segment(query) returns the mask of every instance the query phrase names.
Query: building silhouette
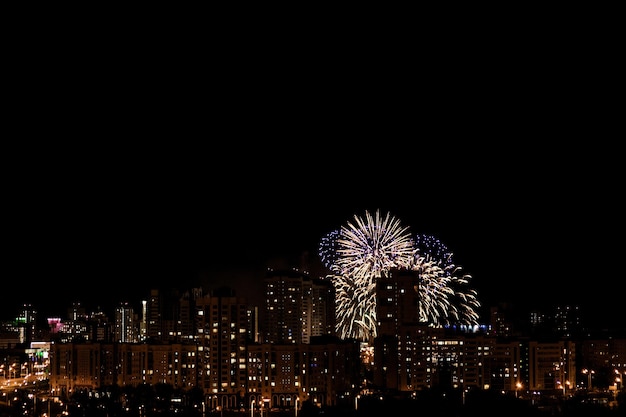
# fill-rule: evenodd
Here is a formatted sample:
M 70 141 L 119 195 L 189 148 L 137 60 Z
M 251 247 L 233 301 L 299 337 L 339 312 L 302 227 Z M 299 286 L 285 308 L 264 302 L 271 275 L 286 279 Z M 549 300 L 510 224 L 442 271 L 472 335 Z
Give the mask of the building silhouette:
M 308 274 L 293 270 L 269 270 L 264 278 L 265 302 L 263 306 L 265 321 L 265 342 L 274 343 L 291 343 L 295 344 L 304 343 L 310 343 L 312 337 L 335 334 L 334 307 L 334 291 L 331 282 L 312 278 Z
M 623 390 L 623 377 L 626 370 L 626 335 L 622 333 L 591 333 L 583 327 L 579 309 L 566 306 L 553 306 L 549 312 L 531 311 L 523 321 L 511 305 L 497 305 L 490 309 L 491 323 L 478 326 L 434 326 L 419 320 L 419 294 L 414 289 L 419 277 L 410 271 L 393 271 L 376 286 L 378 333 L 372 344 L 352 339 L 343 340 L 334 333 L 334 296 L 331 282 L 313 278 L 299 271 L 269 270 L 264 278 L 264 299 L 262 305 L 253 305 L 231 288 L 173 290 L 151 289 L 136 311 L 130 302 L 115 306 L 113 321 L 101 310 L 88 314 L 78 302 L 70 307 L 67 319 L 50 318 L 48 332 L 24 324 L 26 314 L 19 312 L 15 321 L 2 323 L 0 333 L 1 369 L 5 377 L 24 378 L 30 369 L 45 369 L 51 391 L 60 396 L 69 396 L 80 390 L 103 390 L 113 386 L 132 387 L 166 385 L 181 391 L 200 390 L 203 404 L 210 409 L 228 410 L 278 408 L 289 409 L 305 402 L 319 406 L 354 407 L 360 397 L 384 393 L 409 397 L 416 393 L 443 390 L 459 394 L 459 399 L 472 392 L 495 392 L 527 398 L 531 396 L 566 396 L 599 388 Z M 31 336 L 46 335 L 46 343 L 27 342 L 26 328 Z

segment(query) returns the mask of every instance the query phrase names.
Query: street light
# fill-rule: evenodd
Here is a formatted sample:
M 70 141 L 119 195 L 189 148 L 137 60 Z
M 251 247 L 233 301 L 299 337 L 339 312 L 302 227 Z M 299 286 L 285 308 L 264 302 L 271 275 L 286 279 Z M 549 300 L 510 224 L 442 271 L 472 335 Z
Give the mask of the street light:
M 623 388 L 623 383 L 624 379 L 623 378 L 625 374 L 620 372 L 618 369 L 615 369 L 614 371 L 617 376 L 615 379 L 615 381 L 618 385 L 617 384 L 618 390 L 624 389 Z
M 583 370 L 582 368 L 582 373 L 587 375 L 588 377 L 588 390 L 591 390 L 592 388 L 592 374 L 596 373 L 595 372 L 594 370 L 589 370 L 591 369 L 584 368 Z
M 269 415 L 270 407 L 270 403 L 269 405 L 270 400 L 271 399 L 267 398 L 262 397 L 260 403 L 259 407 L 260 417 L 263 417 L 264 411 L 266 409 L 268 410 L 264 413 L 267 415 Z
M 251 417 L 254 417 L 254 410 L 255 402 L 254 398 L 251 402 Z
M 518 398 L 518 392 L 519 390 L 522 386 L 523 385 L 519 382 L 517 382 L 516 385 L 516 398 Z
M 299 416 L 298 415 L 298 409 L 299 397 L 298 395 L 295 399 L 295 417 Z

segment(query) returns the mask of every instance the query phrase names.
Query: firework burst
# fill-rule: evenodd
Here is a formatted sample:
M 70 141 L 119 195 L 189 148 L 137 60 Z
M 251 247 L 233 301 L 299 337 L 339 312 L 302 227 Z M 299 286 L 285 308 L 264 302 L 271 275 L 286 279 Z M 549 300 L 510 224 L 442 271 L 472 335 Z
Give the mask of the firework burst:
M 321 241 L 318 249 L 321 260 L 330 271 L 336 295 L 337 333 L 343 338 L 354 338 L 364 341 L 372 341 L 377 335 L 376 296 L 376 284 L 378 280 L 387 278 L 391 269 L 409 269 L 417 272 L 419 280 L 415 288 L 419 295 L 419 320 L 432 326 L 443 326 L 451 324 L 477 325 L 478 317 L 476 310 L 480 305 L 474 290 L 465 291 L 471 277 L 453 263 L 452 254 L 445 245 L 433 236 L 420 234 L 411 239 L 408 227 L 402 226 L 399 220 L 388 213 L 383 217 L 378 210 L 373 216 L 367 210 L 364 217 L 355 216 L 354 221 L 326 235 Z
M 387 213 L 385 217 L 381 217 L 380 212 L 376 210 L 375 217 L 366 211 L 365 218 L 355 216 L 355 223 L 349 223 L 345 226 L 341 227 L 340 234 L 337 240 L 337 259 L 335 265 L 341 275 L 351 275 L 368 281 L 374 278 L 378 278 L 392 268 L 406 268 L 410 263 L 414 253 L 414 245 L 407 227 L 402 227 L 399 220 Z
M 336 329 L 342 338 L 355 338 L 370 342 L 376 335 L 376 280 L 386 275 L 391 268 L 406 268 L 411 264 L 415 251 L 413 241 L 407 227 L 403 227 L 399 220 L 389 214 L 383 217 L 378 210 L 373 216 L 367 210 L 364 217 L 354 216 L 354 223 L 349 222 L 339 230 L 330 233 L 323 238 L 319 247 L 319 253 L 322 261 L 331 271 L 336 294 L 336 308 L 337 324 Z

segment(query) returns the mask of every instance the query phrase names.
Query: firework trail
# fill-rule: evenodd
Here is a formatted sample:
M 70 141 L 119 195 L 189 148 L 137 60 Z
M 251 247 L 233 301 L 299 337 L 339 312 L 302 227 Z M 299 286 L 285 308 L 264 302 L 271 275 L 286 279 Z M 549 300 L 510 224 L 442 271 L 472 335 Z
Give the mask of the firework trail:
M 471 276 L 463 273 L 461 268 L 448 261 L 451 255 L 442 260 L 433 260 L 428 257 L 416 255 L 414 263 L 410 269 L 417 272 L 419 277 L 418 283 L 415 287 L 415 291 L 419 293 L 419 321 L 434 327 L 438 327 L 456 324 L 468 326 L 478 324 L 479 317 L 476 310 L 480 307 L 476 291 L 470 288 L 467 292 L 463 290 L 469 283 Z
M 328 234 L 321 240 L 318 250 L 323 263 L 330 270 L 336 296 L 337 333 L 343 338 L 354 338 L 365 341 L 370 341 L 377 336 L 376 295 L 376 281 L 387 277 L 390 269 L 409 269 L 418 272 L 419 283 L 415 288 L 420 297 L 419 320 L 432 326 L 442 326 L 452 324 L 477 324 L 478 316 L 475 309 L 480 306 L 475 290 L 463 291 L 472 276 L 461 273 L 461 268 L 454 265 L 451 253 L 446 246 L 433 236 L 421 234 L 411 238 L 408 227 L 403 227 L 398 219 L 388 214 L 383 218 L 378 210 L 373 217 L 367 210 L 364 217 L 354 216 L 355 221 Z
M 336 295 L 336 317 L 337 321 L 336 328 L 344 338 L 353 338 L 364 341 L 368 341 L 376 335 L 376 312 L 375 289 L 375 283 L 373 282 L 368 285 L 356 281 L 352 278 L 338 275 L 334 277 L 333 283 Z

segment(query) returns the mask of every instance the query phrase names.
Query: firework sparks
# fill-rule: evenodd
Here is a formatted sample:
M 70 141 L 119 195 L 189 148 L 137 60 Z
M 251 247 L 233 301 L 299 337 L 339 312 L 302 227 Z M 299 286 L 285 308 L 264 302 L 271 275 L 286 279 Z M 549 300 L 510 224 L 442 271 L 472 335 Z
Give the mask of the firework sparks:
M 415 245 L 419 255 L 429 261 L 431 260 L 442 264 L 446 267 L 453 265 L 452 258 L 452 252 L 449 251 L 448 247 L 437 238 L 431 235 L 423 234 L 417 234 L 415 237 Z
M 376 312 L 375 291 L 373 282 L 367 285 L 348 277 L 342 276 L 335 276 L 333 282 L 336 294 L 337 316 L 337 323 L 336 328 L 344 338 L 354 338 L 360 340 L 367 341 L 376 336 Z
M 367 211 L 364 219 L 355 215 L 355 224 L 349 223 L 341 228 L 340 235 L 337 241 L 338 245 L 336 265 L 342 275 L 352 275 L 369 280 L 379 277 L 392 268 L 406 268 L 410 263 L 414 253 L 414 245 L 407 227 L 402 227 L 399 220 L 388 213 L 383 219 L 377 210 L 374 217 Z
M 419 295 L 419 321 L 435 327 L 457 324 L 466 325 L 474 325 L 478 323 L 478 315 L 476 311 L 480 306 L 476 291 L 470 288 L 467 292 L 465 290 L 472 276 L 463 273 L 461 268 L 456 266 L 452 263 L 445 263 L 441 260 L 436 261 L 422 256 L 416 256 L 415 261 L 411 268 L 418 273 L 419 280 L 415 288 Z M 449 260 L 451 255 L 444 259 Z
M 340 230 L 334 230 L 322 238 L 319 245 L 318 250 L 319 255 L 322 262 L 326 267 L 332 270 L 333 269 L 338 257 L 337 254 L 337 241 L 340 235 Z
M 378 210 L 373 217 L 367 210 L 364 217 L 354 216 L 355 222 L 345 225 L 338 231 L 329 233 L 320 243 L 319 252 L 323 262 L 334 274 L 333 280 L 336 296 L 337 331 L 344 338 L 355 338 L 368 341 L 376 337 L 376 280 L 387 274 L 391 268 L 406 268 L 411 264 L 415 251 L 413 241 L 407 227 L 403 227 L 399 220 L 387 213 L 383 218 Z
M 452 262 L 452 252 L 434 236 L 419 234 L 412 239 L 408 227 L 402 226 L 399 220 L 388 213 L 383 218 L 378 210 L 373 216 L 367 210 L 364 217 L 355 216 L 354 221 L 327 235 L 321 241 L 318 250 L 323 263 L 330 271 L 336 294 L 337 333 L 343 338 L 354 338 L 365 341 L 370 341 L 377 336 L 376 299 L 376 281 L 387 278 L 391 269 L 409 269 L 418 272 L 419 282 L 415 289 L 419 295 L 419 320 L 433 326 L 443 326 L 451 324 L 477 324 L 478 318 L 476 310 L 480 305 L 475 290 L 465 291 L 471 277 Z

